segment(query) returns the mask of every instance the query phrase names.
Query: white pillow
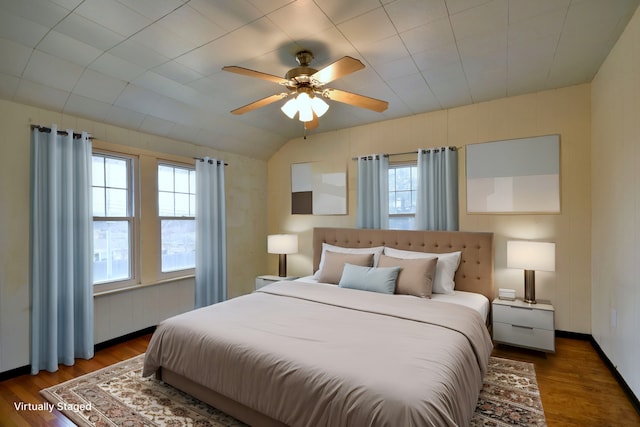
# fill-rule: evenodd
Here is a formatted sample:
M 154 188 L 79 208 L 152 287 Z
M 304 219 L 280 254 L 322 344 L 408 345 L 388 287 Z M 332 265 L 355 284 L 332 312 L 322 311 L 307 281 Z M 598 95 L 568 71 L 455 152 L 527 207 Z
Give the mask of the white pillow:
M 397 258 L 413 259 L 420 258 L 428 258 L 437 257 L 438 259 L 436 266 L 435 277 L 433 283 L 433 293 L 446 294 L 450 294 L 454 293 L 455 284 L 454 277 L 460 262 L 461 255 L 461 251 L 446 253 L 431 253 L 401 250 L 388 247 L 384 247 L 384 253 L 385 255 Z
M 370 253 L 374 255 L 373 263 L 373 267 L 377 266 L 379 258 L 382 253 L 384 249 L 384 246 L 373 247 L 365 248 L 348 248 L 336 246 L 324 243 L 322 245 L 322 251 L 318 270 L 314 273 L 313 278 L 318 279 L 319 277 L 319 273 L 322 269 L 324 265 L 325 259 L 325 252 L 328 250 L 332 252 L 343 253 L 348 253 L 365 254 Z

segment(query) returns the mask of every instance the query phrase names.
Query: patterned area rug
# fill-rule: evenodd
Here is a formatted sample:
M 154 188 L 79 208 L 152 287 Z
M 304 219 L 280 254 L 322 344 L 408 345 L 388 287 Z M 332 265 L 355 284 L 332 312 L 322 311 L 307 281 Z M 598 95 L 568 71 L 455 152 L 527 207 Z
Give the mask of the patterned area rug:
M 81 426 L 126 426 L 130 427 L 145 426 L 156 426 L 233 427 L 246 425 L 231 417 L 153 378 L 142 378 L 141 373 L 144 354 L 41 391 L 42 395 L 75 423 Z M 533 364 L 491 357 L 488 371 L 471 426 L 547 426 L 537 386 Z
M 537 384 L 535 371 L 532 363 L 523 362 L 500 358 L 491 357 L 489 363 L 489 369 L 484 381 L 483 388 L 480 393 L 474 416 L 471 422 L 471 426 L 547 426 Z

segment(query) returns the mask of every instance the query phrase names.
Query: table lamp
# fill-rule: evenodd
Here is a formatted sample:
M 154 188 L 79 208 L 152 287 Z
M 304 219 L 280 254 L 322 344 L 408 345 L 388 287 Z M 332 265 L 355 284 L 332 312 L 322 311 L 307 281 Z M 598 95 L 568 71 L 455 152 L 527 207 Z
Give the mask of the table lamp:
M 297 253 L 298 249 L 298 236 L 294 234 L 277 234 L 268 236 L 268 253 L 275 254 L 279 254 L 279 277 L 285 277 L 287 268 L 286 261 L 286 255 L 289 254 Z
M 532 304 L 536 304 L 535 293 L 535 271 L 555 271 L 555 243 L 524 241 L 507 241 L 507 268 L 524 269 L 524 302 Z

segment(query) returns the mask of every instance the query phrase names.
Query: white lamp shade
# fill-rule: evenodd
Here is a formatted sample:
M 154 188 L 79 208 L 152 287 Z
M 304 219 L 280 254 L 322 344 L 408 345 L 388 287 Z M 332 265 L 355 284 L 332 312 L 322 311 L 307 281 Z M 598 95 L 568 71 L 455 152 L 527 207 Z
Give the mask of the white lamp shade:
M 297 253 L 298 249 L 298 236 L 294 234 L 278 234 L 274 235 L 268 235 L 268 253 L 275 254 L 290 254 Z
M 329 107 L 329 106 L 324 100 L 317 96 L 314 96 L 311 100 L 311 106 L 317 117 L 320 117 L 328 111 Z
M 300 110 L 304 108 L 310 108 L 311 106 L 311 99 L 309 95 L 305 92 L 301 92 L 296 96 L 297 104 L 297 105 Z
M 555 271 L 555 243 L 543 242 L 519 241 L 507 241 L 507 268 L 520 269 L 539 271 Z
M 313 120 L 313 113 L 312 108 L 309 106 L 304 108 L 300 108 L 299 113 L 299 120 L 303 122 L 308 122 Z
M 293 119 L 298 111 L 297 102 L 296 98 L 294 97 L 287 101 L 281 108 L 281 109 L 285 115 L 286 114 L 290 119 Z
M 297 103 L 297 107 L 299 111 L 299 120 L 305 122 L 313 120 L 313 112 L 312 108 L 311 99 L 307 93 L 303 92 L 296 97 Z
M 290 118 L 293 119 L 298 113 L 298 119 L 303 122 L 308 122 L 314 120 L 314 114 L 318 117 L 320 117 L 328 111 L 329 105 L 321 98 L 312 94 L 311 96 L 305 92 L 301 92 L 290 99 L 281 107 L 281 111 Z

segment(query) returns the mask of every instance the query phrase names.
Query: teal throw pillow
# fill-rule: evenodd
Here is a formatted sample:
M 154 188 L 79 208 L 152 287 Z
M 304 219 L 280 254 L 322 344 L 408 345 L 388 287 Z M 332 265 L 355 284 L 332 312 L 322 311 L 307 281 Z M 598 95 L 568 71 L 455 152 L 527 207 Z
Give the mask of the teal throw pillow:
M 399 267 L 366 267 L 345 263 L 342 275 L 339 283 L 339 287 L 389 294 L 393 294 L 395 290 L 397 278 L 401 268 Z

